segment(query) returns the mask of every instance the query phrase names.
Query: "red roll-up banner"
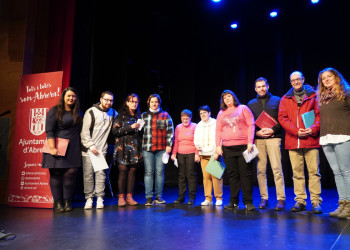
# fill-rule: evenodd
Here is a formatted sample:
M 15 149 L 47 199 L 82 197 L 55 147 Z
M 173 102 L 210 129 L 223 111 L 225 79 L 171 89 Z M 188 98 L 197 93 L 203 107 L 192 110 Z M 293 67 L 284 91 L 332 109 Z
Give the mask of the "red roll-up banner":
M 28 75 L 23 75 L 20 80 L 17 102 L 15 129 L 13 148 L 12 162 L 10 174 L 8 202 L 9 206 L 51 208 L 53 205 L 53 200 L 50 189 L 49 182 L 49 173 L 47 169 L 42 169 L 41 165 L 42 157 L 42 149 L 46 138 L 45 127 L 46 115 L 49 109 L 58 103 L 62 90 L 63 71 Z

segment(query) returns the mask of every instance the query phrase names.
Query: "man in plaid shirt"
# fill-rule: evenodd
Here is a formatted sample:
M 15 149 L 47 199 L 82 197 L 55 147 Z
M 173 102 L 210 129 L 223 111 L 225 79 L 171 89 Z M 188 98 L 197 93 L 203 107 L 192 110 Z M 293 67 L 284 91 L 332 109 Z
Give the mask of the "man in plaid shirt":
M 164 182 L 164 166 L 162 159 L 164 153 L 170 153 L 172 148 L 174 131 L 172 119 L 168 113 L 162 110 L 160 106 L 161 102 L 160 96 L 157 94 L 151 94 L 148 99 L 147 102 L 149 110 L 141 115 L 141 119 L 145 121 L 144 128 L 143 143 L 142 147 L 145 167 L 145 175 L 144 177 L 146 200 L 145 206 L 150 206 L 154 203 L 159 204 L 165 204 L 165 202 L 162 198 L 162 194 Z M 153 189 L 154 175 L 155 177 L 155 199 L 153 202 Z

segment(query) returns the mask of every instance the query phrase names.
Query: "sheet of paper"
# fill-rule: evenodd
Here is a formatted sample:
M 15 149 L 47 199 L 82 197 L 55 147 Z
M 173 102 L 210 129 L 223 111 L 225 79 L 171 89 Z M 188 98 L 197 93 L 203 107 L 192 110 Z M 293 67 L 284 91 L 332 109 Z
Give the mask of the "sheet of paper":
M 139 119 L 138 118 L 137 123 L 141 125 L 140 126 L 138 129 L 139 130 L 141 130 L 143 127 L 145 123 L 145 121 L 141 119 Z
M 177 168 L 178 167 L 178 163 L 177 159 L 175 159 L 174 164 Z
M 167 164 L 169 159 L 169 154 L 165 152 L 164 152 L 162 156 L 162 162 L 165 164 Z
M 88 149 L 88 153 L 90 157 L 90 159 L 95 173 L 96 172 L 102 170 L 107 169 L 109 168 L 104 156 L 101 150 L 98 150 L 100 154 L 96 155 L 89 150 Z
M 250 160 L 252 160 L 257 156 L 259 152 L 255 144 L 253 144 L 253 150 L 249 153 L 248 154 L 248 150 L 245 150 L 243 153 L 243 157 L 244 157 L 246 162 L 248 163 L 252 161 Z

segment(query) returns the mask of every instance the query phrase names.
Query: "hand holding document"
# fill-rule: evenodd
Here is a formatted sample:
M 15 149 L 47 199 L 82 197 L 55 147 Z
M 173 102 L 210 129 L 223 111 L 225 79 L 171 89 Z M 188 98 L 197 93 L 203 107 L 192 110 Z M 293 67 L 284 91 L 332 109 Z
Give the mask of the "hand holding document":
M 248 149 L 243 152 L 243 156 L 245 160 L 248 163 L 252 161 L 250 160 L 252 160 L 257 156 L 259 152 L 255 144 L 253 144 L 253 150 L 250 152 L 248 152 Z
M 65 156 L 69 141 L 69 139 L 60 138 L 56 138 L 55 141 L 55 148 L 57 149 L 58 155 L 59 156 Z M 50 149 L 48 143 L 48 141 L 46 140 L 43 146 L 42 151 L 45 153 L 49 153 L 50 155 Z
M 141 119 L 139 119 L 138 118 L 137 123 L 141 125 L 139 126 L 138 130 L 141 130 L 143 127 L 145 123 L 145 121 Z
M 165 164 L 167 164 L 169 159 L 169 154 L 166 152 L 164 152 L 162 156 L 162 162 Z
M 260 114 L 260 115 L 255 122 L 256 125 L 261 128 L 272 128 L 276 125 L 278 124 L 276 120 L 271 116 L 264 111 Z
M 104 156 L 101 150 L 98 150 L 100 154 L 96 155 L 90 150 L 88 150 L 88 155 L 89 153 L 90 159 L 95 173 L 96 172 L 102 170 L 107 169 L 109 168 Z
M 305 126 L 305 130 L 306 129 L 310 128 L 313 124 L 315 120 L 315 115 L 314 110 L 311 110 L 311 111 L 304 113 L 301 115 L 303 122 Z

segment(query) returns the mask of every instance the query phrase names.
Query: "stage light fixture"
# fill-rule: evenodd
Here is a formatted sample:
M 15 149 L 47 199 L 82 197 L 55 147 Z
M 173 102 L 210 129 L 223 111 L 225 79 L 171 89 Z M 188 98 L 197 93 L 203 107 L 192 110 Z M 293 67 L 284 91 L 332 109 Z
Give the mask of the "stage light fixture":
M 273 18 L 278 16 L 278 11 L 276 10 L 270 12 L 270 17 L 272 17 Z
M 221 0 L 212 0 L 212 2 L 217 3 L 217 2 L 221 2 Z
M 238 24 L 237 23 L 233 23 L 229 26 L 233 29 L 234 29 L 238 28 Z
M 311 3 L 314 4 L 315 4 L 319 3 L 319 0 L 311 0 Z

